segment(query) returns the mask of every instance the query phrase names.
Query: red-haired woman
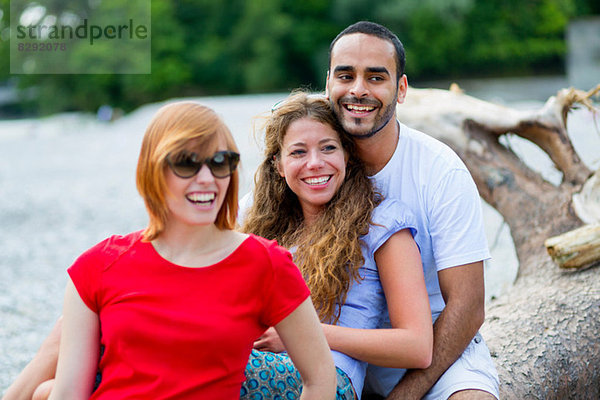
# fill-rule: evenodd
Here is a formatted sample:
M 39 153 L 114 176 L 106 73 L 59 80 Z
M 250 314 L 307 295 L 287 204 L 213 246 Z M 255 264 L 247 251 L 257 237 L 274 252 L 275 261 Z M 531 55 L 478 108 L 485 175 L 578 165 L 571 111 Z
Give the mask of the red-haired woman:
M 164 106 L 149 125 L 143 140 L 137 171 L 137 187 L 145 202 L 150 220 L 146 230 L 109 238 L 88 250 L 70 267 L 63 312 L 63 322 L 56 379 L 49 399 L 123 399 L 127 398 L 166 399 L 238 399 L 246 365 L 254 340 L 270 326 L 275 326 L 302 375 L 305 399 L 326 399 L 335 397 L 335 372 L 331 356 L 303 279 L 287 251 L 266 239 L 233 231 L 237 210 L 238 174 L 236 168 L 239 156 L 230 132 L 213 110 L 195 103 L 183 102 Z M 98 366 L 102 375 L 100 385 L 94 390 L 94 380 Z M 101 360 L 98 353 L 102 344 L 104 349 Z

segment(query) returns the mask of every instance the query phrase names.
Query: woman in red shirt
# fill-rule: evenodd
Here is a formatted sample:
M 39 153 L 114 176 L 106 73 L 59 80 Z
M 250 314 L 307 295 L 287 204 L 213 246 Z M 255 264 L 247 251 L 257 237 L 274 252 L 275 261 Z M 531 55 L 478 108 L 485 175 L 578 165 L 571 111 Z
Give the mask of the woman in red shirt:
M 270 326 L 275 326 L 303 379 L 302 399 L 325 399 L 335 397 L 335 371 L 329 350 L 302 276 L 291 260 L 290 254 L 275 243 L 262 238 L 233 231 L 237 210 L 238 174 L 236 168 L 239 156 L 230 132 L 213 110 L 195 103 L 182 102 L 164 106 L 150 123 L 143 140 L 137 171 L 137 187 L 145 202 L 150 221 L 146 230 L 109 238 L 88 250 L 70 267 L 63 312 L 64 317 L 55 385 L 49 399 L 113 399 L 117 398 L 188 399 L 237 399 L 253 342 Z M 99 365 L 103 380 L 94 392 L 94 378 Z M 99 362 L 100 344 L 105 348 Z

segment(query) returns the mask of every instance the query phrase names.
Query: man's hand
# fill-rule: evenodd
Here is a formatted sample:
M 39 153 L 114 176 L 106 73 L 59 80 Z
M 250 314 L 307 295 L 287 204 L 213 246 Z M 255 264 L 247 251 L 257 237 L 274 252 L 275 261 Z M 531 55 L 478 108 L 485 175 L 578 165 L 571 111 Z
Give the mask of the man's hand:
M 271 327 L 257 340 L 254 343 L 253 347 L 257 350 L 278 353 L 285 351 L 285 348 L 278 334 L 275 329 Z

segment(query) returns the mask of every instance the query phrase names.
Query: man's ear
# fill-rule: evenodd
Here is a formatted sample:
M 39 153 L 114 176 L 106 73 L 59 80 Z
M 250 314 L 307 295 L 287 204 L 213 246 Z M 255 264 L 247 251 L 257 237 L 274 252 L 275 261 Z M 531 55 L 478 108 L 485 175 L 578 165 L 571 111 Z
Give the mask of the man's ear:
M 328 100 L 329 98 L 329 92 L 328 87 L 329 77 L 330 73 L 328 69 L 326 76 L 325 89 L 325 95 Z
M 401 104 L 404 102 L 407 92 L 408 87 L 407 76 L 404 74 L 399 78 L 398 83 L 398 90 L 397 103 Z

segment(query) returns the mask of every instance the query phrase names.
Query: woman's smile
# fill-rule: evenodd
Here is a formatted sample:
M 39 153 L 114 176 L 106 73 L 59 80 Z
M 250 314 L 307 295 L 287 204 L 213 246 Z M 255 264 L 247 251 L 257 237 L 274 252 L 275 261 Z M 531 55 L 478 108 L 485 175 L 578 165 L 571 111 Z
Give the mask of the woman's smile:
M 345 178 L 347 155 L 343 148 L 338 134 L 332 127 L 327 124 L 305 117 L 292 122 L 289 126 L 285 134 L 281 148 L 281 154 L 278 164 L 278 170 L 281 176 L 285 178 L 287 185 L 297 196 L 305 215 L 318 213 L 333 197 L 339 189 Z

